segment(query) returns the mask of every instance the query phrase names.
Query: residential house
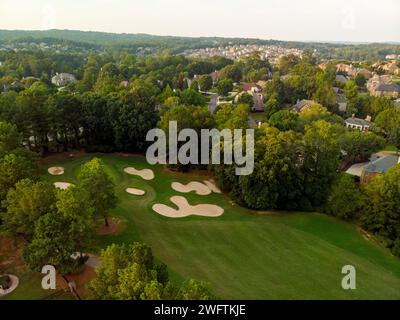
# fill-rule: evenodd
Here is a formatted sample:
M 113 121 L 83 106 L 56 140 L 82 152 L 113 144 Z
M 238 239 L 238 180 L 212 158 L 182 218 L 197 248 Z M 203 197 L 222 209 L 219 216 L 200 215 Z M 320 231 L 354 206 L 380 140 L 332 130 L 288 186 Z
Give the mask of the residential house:
M 380 157 L 378 156 L 372 157 L 370 163 L 363 167 L 361 175 L 361 184 L 365 184 L 370 182 L 374 177 L 381 175 L 385 173 L 390 169 L 400 163 L 400 158 L 396 155 L 387 155 Z
M 357 75 L 361 74 L 366 80 L 368 80 L 373 77 L 373 73 L 370 71 L 364 68 L 359 68 L 361 69 L 357 69 Z
M 246 93 L 252 96 L 253 98 L 253 106 L 251 107 L 252 111 L 259 112 L 263 112 L 264 110 L 264 95 L 262 91 L 262 89 L 258 84 L 252 83 L 242 83 L 241 85 L 241 89 L 243 90 L 242 94 Z M 237 100 L 240 96 L 240 93 L 237 97 Z
M 370 127 L 374 124 L 371 120 L 372 120 L 370 116 L 369 116 L 364 120 L 365 119 L 356 118 L 354 114 L 353 116 L 345 120 L 345 126 L 350 129 L 354 129 L 362 131 L 369 131 Z
M 388 75 L 384 75 L 378 76 L 380 75 L 376 75 L 369 79 L 367 83 L 367 88 L 370 93 L 372 96 L 376 96 L 376 90 L 380 84 L 387 84 L 392 83 L 392 76 Z
M 211 77 L 213 81 L 213 84 L 214 86 L 219 82 L 221 75 L 220 71 L 215 70 L 215 71 L 210 74 Z
M 395 60 L 399 58 L 400 58 L 400 55 L 394 54 L 389 54 L 391 55 L 386 55 L 386 60 Z
M 347 110 L 347 108 L 348 102 L 346 98 L 343 94 L 339 94 L 336 96 L 336 100 L 338 105 L 338 110 L 341 112 L 346 112 Z
M 67 73 L 58 73 L 52 78 L 51 82 L 55 85 L 59 87 L 65 86 L 66 85 L 70 83 L 73 83 L 77 81 L 74 75 Z
M 365 79 L 369 79 L 373 76 L 372 72 L 364 68 L 356 68 L 351 64 L 349 65 L 341 63 L 336 66 L 337 70 L 337 72 L 345 73 L 349 76 L 353 78 L 354 78 L 359 74 L 363 75 Z
M 384 96 L 390 98 L 396 99 L 400 97 L 400 85 L 399 85 L 396 83 L 392 83 L 388 84 L 380 84 L 375 90 L 375 92 L 374 96 L 381 97 L 379 96 Z
M 400 69 L 396 62 L 392 62 L 383 66 L 382 69 L 389 74 L 400 76 Z
M 354 78 L 357 74 L 357 69 L 351 64 L 349 65 L 341 63 L 336 66 L 337 68 L 337 72 L 345 73 L 349 76 Z
M 296 104 L 295 105 L 291 107 L 291 111 L 295 113 L 298 113 L 305 109 L 309 108 L 313 105 L 317 103 L 316 102 L 312 100 L 306 100 L 302 99 L 304 100 L 298 100 Z
M 342 75 L 336 75 L 335 80 L 337 82 L 343 83 L 347 83 L 349 81 L 348 78 Z

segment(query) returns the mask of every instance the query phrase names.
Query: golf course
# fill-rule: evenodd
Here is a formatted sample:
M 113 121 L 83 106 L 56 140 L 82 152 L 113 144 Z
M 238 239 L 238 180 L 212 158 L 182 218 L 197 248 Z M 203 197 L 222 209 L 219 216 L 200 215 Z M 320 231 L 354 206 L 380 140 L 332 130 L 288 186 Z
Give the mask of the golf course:
M 143 156 L 123 155 L 82 155 L 42 164 L 43 176 L 47 181 L 75 184 L 80 166 L 94 157 L 100 158 L 113 178 L 119 200 L 118 206 L 111 214 L 113 218 L 121 221 L 120 231 L 116 234 L 103 236 L 98 235 L 92 253 L 98 255 L 101 249 L 113 243 L 144 242 L 151 247 L 156 258 L 167 264 L 173 281 L 181 282 L 190 277 L 208 282 L 217 296 L 222 299 L 400 299 L 400 259 L 393 256 L 370 236 L 353 225 L 322 214 L 294 212 L 255 212 L 241 207 L 233 202 L 227 195 L 216 192 L 179 192 L 170 186 L 175 182 L 181 188 L 194 182 L 210 181 L 211 177 L 205 173 L 175 173 L 161 166 L 149 166 Z M 191 206 L 207 204 L 221 210 L 214 216 L 190 215 L 173 219 L 158 213 L 153 209 L 162 206 L 177 210 L 176 202 L 171 202 L 171 197 L 184 197 Z M 344 275 L 340 272 L 345 265 L 355 266 L 357 273 L 357 289 L 345 291 L 340 285 Z M 129 166 L 138 170 L 149 169 L 154 173 L 154 177 L 147 179 L 141 176 L 127 173 Z M 64 168 L 64 173 L 52 176 L 48 171 L 50 167 Z M 9 298 L 19 298 L 23 296 L 24 284 Z M 40 276 L 35 278 L 39 287 Z

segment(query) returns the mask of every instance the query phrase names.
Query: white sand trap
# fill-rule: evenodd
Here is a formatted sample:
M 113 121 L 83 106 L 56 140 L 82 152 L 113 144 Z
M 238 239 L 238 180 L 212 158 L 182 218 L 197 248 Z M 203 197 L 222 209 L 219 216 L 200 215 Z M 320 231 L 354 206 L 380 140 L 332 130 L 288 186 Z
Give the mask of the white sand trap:
M 204 183 L 212 192 L 220 194 L 223 192 L 218 188 L 213 180 L 204 180 Z
M 0 287 L 0 297 L 7 295 L 12 292 L 17 288 L 19 284 L 19 278 L 13 275 L 7 275 L 9 276 L 11 280 L 11 284 L 10 288 L 6 289 L 2 289 L 4 288 Z
M 65 190 L 72 186 L 72 184 L 71 183 L 63 182 L 55 182 L 54 185 L 56 188 L 63 190 Z
M 212 193 L 212 192 L 208 186 L 202 183 L 198 182 L 191 182 L 186 185 L 183 184 L 178 182 L 173 182 L 171 185 L 172 189 L 173 189 L 178 192 L 185 193 L 189 193 L 194 191 L 199 195 L 208 195 Z
M 52 175 L 59 176 L 59 175 L 63 175 L 64 173 L 64 168 L 62 167 L 50 167 L 52 168 L 48 168 L 48 172 Z
M 145 180 L 153 180 L 155 177 L 153 170 L 149 169 L 138 170 L 132 167 L 127 167 L 129 168 L 125 168 L 124 170 L 127 174 L 139 176 Z
M 145 195 L 146 192 L 144 190 L 133 188 L 127 188 L 126 191 L 127 193 L 138 196 L 141 196 Z
M 224 213 L 224 209 L 218 206 L 211 204 L 190 205 L 185 197 L 178 196 L 174 196 L 170 198 L 171 202 L 175 204 L 179 209 L 172 208 L 166 205 L 162 204 L 157 204 L 153 205 L 152 209 L 157 213 L 163 216 L 173 218 L 181 218 L 189 216 L 194 215 L 209 217 L 219 217 Z

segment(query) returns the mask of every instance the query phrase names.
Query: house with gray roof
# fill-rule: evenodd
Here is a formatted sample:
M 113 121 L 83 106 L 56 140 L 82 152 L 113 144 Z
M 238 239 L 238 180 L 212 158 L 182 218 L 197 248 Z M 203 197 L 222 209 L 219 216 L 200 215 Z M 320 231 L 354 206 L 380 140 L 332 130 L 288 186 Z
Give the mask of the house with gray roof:
M 362 131 L 368 131 L 371 126 L 375 124 L 372 122 L 370 117 L 367 117 L 365 120 L 363 119 L 358 118 L 353 115 L 353 116 L 345 120 L 345 126 L 350 129 L 354 129 Z
M 58 73 L 52 78 L 51 82 L 55 85 L 59 87 L 65 86 L 66 85 L 77 81 L 74 75 L 67 73 Z
M 381 83 L 383 84 L 379 84 L 375 90 L 375 95 L 378 96 L 383 96 L 396 99 L 400 97 L 400 85 L 399 85 L 396 83 Z
M 335 80 L 337 82 L 343 83 L 347 83 L 349 81 L 348 78 L 343 75 L 336 75 Z
M 295 113 L 298 113 L 305 109 L 310 107 L 315 104 L 316 104 L 316 102 L 312 100 L 307 100 L 303 99 L 304 100 L 300 100 L 299 99 L 295 105 L 291 107 L 291 111 Z
M 385 174 L 389 170 L 393 167 L 400 163 L 400 159 L 398 155 L 386 155 L 381 157 L 372 157 L 370 163 L 363 167 L 361 178 L 361 183 L 364 184 L 370 182 L 374 177 Z

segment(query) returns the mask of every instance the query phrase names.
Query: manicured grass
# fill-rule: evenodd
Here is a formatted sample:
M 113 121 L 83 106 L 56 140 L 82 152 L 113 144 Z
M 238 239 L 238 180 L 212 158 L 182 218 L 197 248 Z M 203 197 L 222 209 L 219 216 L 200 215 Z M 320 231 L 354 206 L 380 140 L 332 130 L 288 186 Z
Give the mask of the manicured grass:
M 221 218 L 190 217 L 182 219 L 171 219 L 160 216 L 151 210 L 153 203 L 162 203 L 171 204 L 168 199 L 173 195 L 178 195 L 169 187 L 172 181 L 188 182 L 194 180 L 202 181 L 204 177 L 194 175 L 172 173 L 159 166 L 153 167 L 157 179 L 151 181 L 145 181 L 139 178 L 125 174 L 122 170 L 129 165 L 141 169 L 150 167 L 143 157 L 126 157 L 111 155 L 100 155 L 116 184 L 120 203 L 112 214 L 125 219 L 125 227 L 119 235 L 99 237 L 97 243 L 97 250 L 113 243 L 127 243 L 140 240 L 151 246 L 156 257 L 168 265 L 174 280 L 179 281 L 188 278 L 195 278 L 210 282 L 213 289 L 220 298 L 233 299 L 400 299 L 400 259 L 394 257 L 385 249 L 367 240 L 354 226 L 321 214 L 299 213 L 270 213 L 258 214 L 235 205 L 226 195 L 213 194 L 208 196 L 200 196 L 193 194 L 187 196 L 191 204 L 212 203 L 219 205 L 226 210 Z M 51 177 L 46 171 L 50 164 L 43 168 L 44 176 L 49 180 L 76 183 L 76 175 L 80 165 L 94 156 L 86 156 L 53 164 L 65 167 L 65 176 Z M 341 288 L 342 267 L 349 264 L 355 266 L 357 271 L 357 290 L 347 292 Z M 137 187 L 145 190 L 147 194 L 143 197 L 129 195 L 124 191 L 128 187 Z
M 41 282 L 44 275 L 38 273 L 32 272 L 28 272 L 20 275 L 16 274 L 19 276 L 19 285 L 17 289 L 13 292 L 6 296 L 0 299 L 1 300 L 72 300 L 75 298 L 70 294 L 61 289 L 53 291 L 54 290 L 43 290 L 41 286 Z

